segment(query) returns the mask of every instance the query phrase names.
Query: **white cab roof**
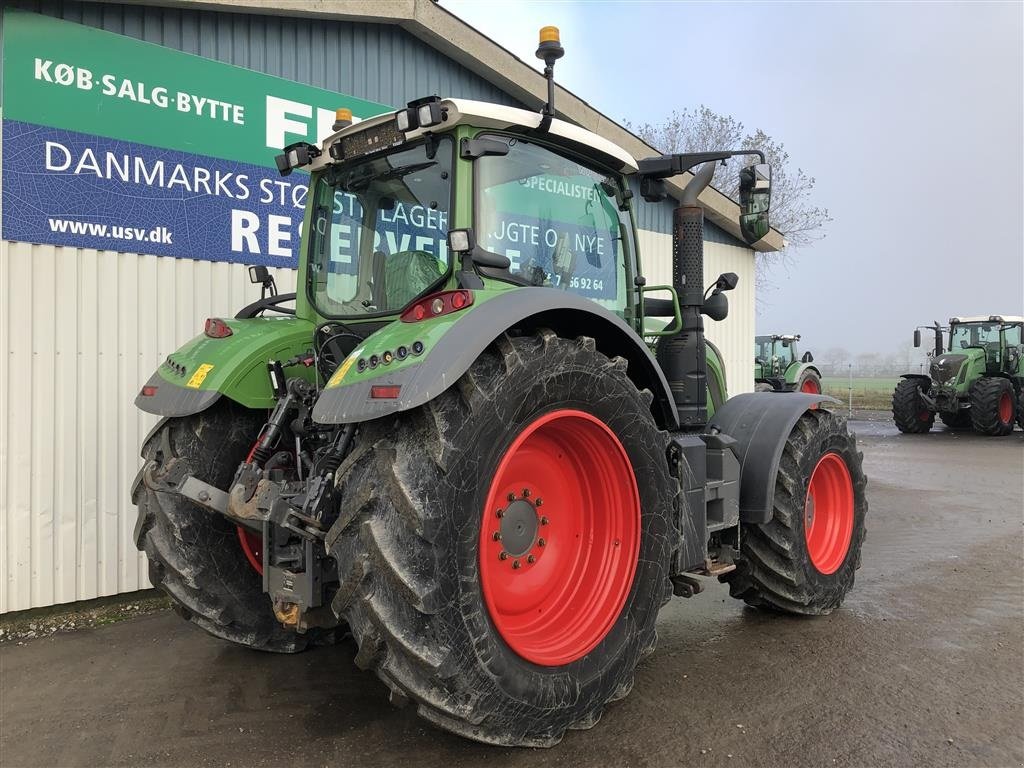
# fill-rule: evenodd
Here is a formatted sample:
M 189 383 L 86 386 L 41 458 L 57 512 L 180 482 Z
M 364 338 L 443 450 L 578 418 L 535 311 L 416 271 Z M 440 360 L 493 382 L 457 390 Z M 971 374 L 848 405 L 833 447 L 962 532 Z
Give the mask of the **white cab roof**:
M 461 124 L 471 124 L 477 127 L 500 129 L 518 128 L 535 129 L 540 125 L 542 118 L 540 113 L 503 105 L 464 99 L 443 99 L 442 106 L 448 112 L 448 119 L 439 126 L 409 131 L 404 135 L 410 141 L 429 131 L 448 131 Z M 615 159 L 622 164 L 621 172 L 628 174 L 638 171 L 636 159 L 619 146 L 597 134 L 557 118 L 552 120 L 548 132 L 554 137 L 559 137 L 591 148 Z M 327 148 L 340 137 L 394 119 L 396 112 L 389 112 L 359 122 L 327 137 L 322 144 L 323 154 L 311 164 L 310 169 L 317 169 L 330 162 Z
M 1024 317 L 1007 315 L 991 315 L 989 316 L 974 316 L 954 317 L 950 318 L 950 323 L 969 323 L 992 322 L 1015 323 L 1024 323 Z

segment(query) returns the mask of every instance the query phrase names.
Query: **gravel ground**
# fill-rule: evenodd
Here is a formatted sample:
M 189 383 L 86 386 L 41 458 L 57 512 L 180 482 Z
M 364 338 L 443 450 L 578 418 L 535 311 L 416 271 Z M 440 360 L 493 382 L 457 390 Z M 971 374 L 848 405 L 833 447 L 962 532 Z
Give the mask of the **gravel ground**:
M 0 762 L 7 766 L 142 765 L 394 765 L 404 761 L 420 768 L 468 766 L 737 766 L 1018 766 L 1024 764 L 1024 594 L 1022 559 L 1024 547 L 1024 432 L 997 439 L 938 429 L 926 436 L 902 436 L 884 413 L 857 415 L 854 425 L 865 453 L 870 511 L 862 570 L 845 606 L 827 618 L 805 620 L 767 615 L 741 606 L 717 583 L 692 600 L 676 599 L 660 614 L 658 650 L 641 665 L 633 692 L 590 731 L 571 732 L 558 747 L 543 751 L 487 748 L 441 733 L 419 720 L 411 709 L 392 709 L 380 682 L 354 667 L 351 643 L 288 657 L 260 654 L 217 642 L 165 610 L 64 635 L 23 639 L 0 646 Z

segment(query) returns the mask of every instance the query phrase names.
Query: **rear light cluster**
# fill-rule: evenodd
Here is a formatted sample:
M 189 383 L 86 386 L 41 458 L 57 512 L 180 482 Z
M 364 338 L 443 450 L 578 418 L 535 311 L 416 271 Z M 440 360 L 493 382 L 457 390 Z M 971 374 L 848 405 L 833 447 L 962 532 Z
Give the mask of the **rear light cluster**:
M 424 344 L 417 340 L 409 346 L 402 345 L 396 348 L 394 352 L 387 350 L 379 354 L 373 354 L 367 357 L 359 358 L 356 363 L 357 371 L 362 372 L 368 369 L 374 369 L 381 365 L 389 365 L 396 359 L 400 361 L 405 359 L 411 355 L 418 356 L 422 354 L 424 350 Z
M 453 290 L 432 294 L 414 303 L 402 313 L 401 318 L 403 322 L 411 323 L 445 315 L 461 310 L 472 305 L 474 300 L 473 293 L 467 290 Z
M 231 336 L 233 332 L 224 320 L 217 318 L 208 318 L 205 323 L 204 334 L 210 338 L 223 338 Z

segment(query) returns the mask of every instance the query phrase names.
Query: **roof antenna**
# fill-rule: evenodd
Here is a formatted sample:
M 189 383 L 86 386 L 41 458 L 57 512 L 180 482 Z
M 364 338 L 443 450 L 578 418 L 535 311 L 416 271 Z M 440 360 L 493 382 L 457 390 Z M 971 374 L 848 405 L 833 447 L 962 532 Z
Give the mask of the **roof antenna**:
M 542 119 L 537 129 L 540 132 L 548 132 L 554 115 L 554 83 L 553 76 L 555 62 L 565 54 L 564 48 L 560 45 L 559 31 L 557 27 L 551 26 L 545 26 L 540 29 L 539 36 L 539 44 L 536 53 L 537 58 L 542 59 L 545 63 L 544 75 L 547 81 L 547 100 L 542 109 Z

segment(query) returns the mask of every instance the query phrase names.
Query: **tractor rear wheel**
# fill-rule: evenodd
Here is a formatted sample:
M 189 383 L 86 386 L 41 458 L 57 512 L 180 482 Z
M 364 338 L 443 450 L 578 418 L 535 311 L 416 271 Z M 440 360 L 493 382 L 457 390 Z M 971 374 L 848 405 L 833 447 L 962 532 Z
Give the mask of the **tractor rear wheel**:
M 793 614 L 824 615 L 838 607 L 854 583 L 855 572 L 860 566 L 867 505 L 865 494 L 866 479 L 862 469 L 862 456 L 842 417 L 821 408 L 806 412 L 795 425 L 784 448 L 775 485 L 772 520 L 766 523 L 742 525 L 740 555 L 736 570 L 719 578 L 729 584 L 731 595 L 751 605 Z
M 940 412 L 939 417 L 946 426 L 951 429 L 960 429 L 971 428 L 972 425 L 970 409 L 960 409 L 954 413 L 952 412 Z
M 670 596 L 669 565 L 676 534 L 672 512 L 676 492 L 665 456 L 669 440 L 650 415 L 651 392 L 638 390 L 626 374 L 626 361 L 601 355 L 590 337 L 568 340 L 544 330 L 537 335 L 499 338 L 451 389 L 419 409 L 363 424 L 357 445 L 339 470 L 340 517 L 328 536 L 328 548 L 338 565 L 341 583 L 332 608 L 345 619 L 358 645 L 357 665 L 377 672 L 397 702 L 412 701 L 426 721 L 465 737 L 499 745 L 549 746 L 558 742 L 567 728 L 591 728 L 607 703 L 629 693 L 638 661 L 656 646 L 655 616 Z
M 318 633 L 300 635 L 282 628 L 274 616 L 269 598 L 262 592 L 262 579 L 256 568 L 256 555 L 261 542 L 259 536 L 241 534 L 232 522 L 168 490 L 155 490 L 144 482 L 137 487 L 132 501 L 139 507 L 140 525 L 135 544 L 148 555 L 150 581 L 172 599 L 176 612 L 214 636 L 255 649 L 278 652 L 302 651 L 312 640 L 322 638 Z M 262 426 L 263 416 L 224 399 L 207 411 L 189 417 L 169 418 L 146 442 L 141 453 L 147 464 L 144 470 L 156 486 L 175 483 L 189 474 L 224 490 Z
M 1017 399 L 1011 382 L 1007 379 L 999 377 L 982 377 L 971 386 L 970 391 L 972 425 L 975 431 L 981 434 L 993 436 L 1004 436 L 1012 433 L 1017 416 Z
M 892 411 L 895 423 L 900 432 L 914 434 L 925 433 L 929 431 L 934 423 L 935 413 L 928 408 L 921 395 L 921 381 L 912 377 L 899 380 L 892 397 Z
M 797 384 L 797 391 L 805 393 L 818 394 L 822 393 L 822 386 L 820 377 L 813 371 L 807 370 L 801 376 Z

